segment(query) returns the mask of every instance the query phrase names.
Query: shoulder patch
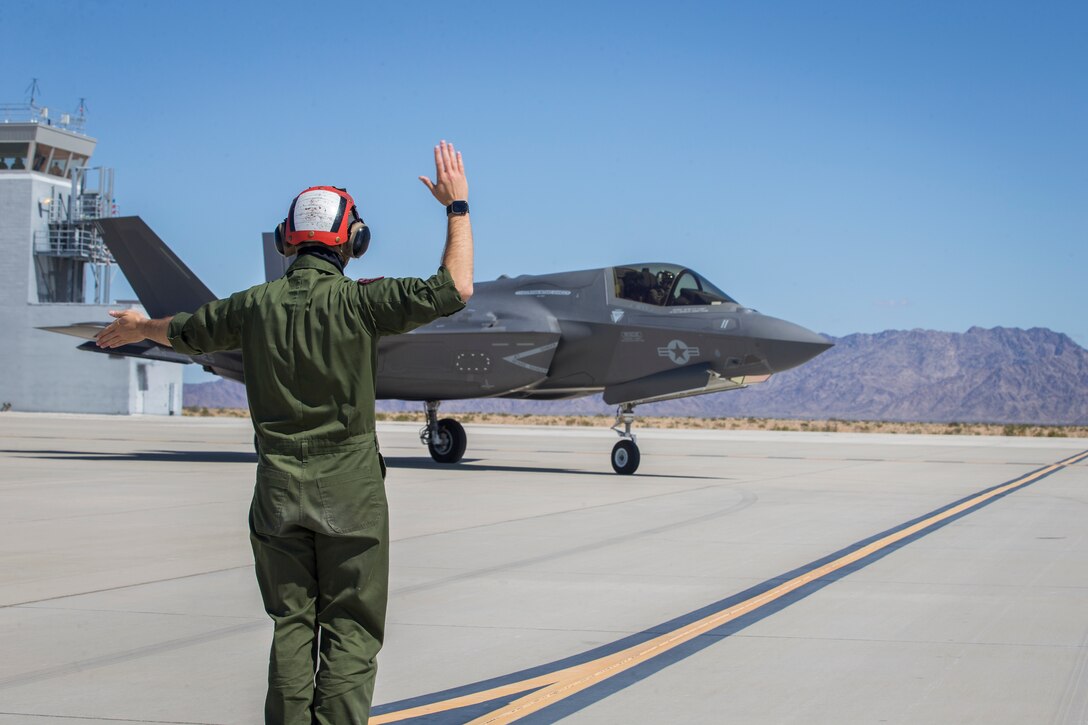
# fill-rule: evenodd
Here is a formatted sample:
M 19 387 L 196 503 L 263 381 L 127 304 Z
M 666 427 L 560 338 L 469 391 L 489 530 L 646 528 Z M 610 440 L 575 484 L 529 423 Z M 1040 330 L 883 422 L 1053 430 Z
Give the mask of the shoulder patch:
M 384 279 L 384 276 L 380 277 L 374 278 L 361 278 L 357 280 L 358 284 L 365 285 Z

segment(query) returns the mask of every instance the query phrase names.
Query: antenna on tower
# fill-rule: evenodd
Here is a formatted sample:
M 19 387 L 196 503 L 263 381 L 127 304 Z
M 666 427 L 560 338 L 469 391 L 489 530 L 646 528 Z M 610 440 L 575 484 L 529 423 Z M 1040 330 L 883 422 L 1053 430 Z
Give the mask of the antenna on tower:
M 88 110 L 85 97 L 80 97 L 78 106 L 75 112 L 76 116 L 73 123 L 70 124 L 72 128 L 82 133 L 84 129 L 86 121 L 86 114 Z
M 40 93 L 40 88 L 38 84 L 38 79 L 33 77 L 31 83 L 26 90 L 29 95 L 29 104 L 33 110 L 35 107 L 36 96 Z

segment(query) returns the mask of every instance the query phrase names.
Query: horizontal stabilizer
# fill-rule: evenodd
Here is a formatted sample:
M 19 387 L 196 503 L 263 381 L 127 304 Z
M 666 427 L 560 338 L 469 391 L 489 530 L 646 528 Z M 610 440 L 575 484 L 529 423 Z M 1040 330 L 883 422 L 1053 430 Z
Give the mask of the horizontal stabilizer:
M 94 342 L 87 342 L 78 346 L 79 350 L 146 359 L 185 364 L 194 362 L 191 357 L 148 341 L 141 342 L 108 349 L 101 348 Z
M 205 303 L 215 299 L 214 295 L 152 230 L 139 216 L 102 219 L 97 222 L 107 246 L 150 317 L 155 318 L 168 317 L 180 312 L 192 312 Z
M 105 322 L 83 322 L 60 326 L 47 326 L 39 327 L 36 329 L 67 335 L 87 340 L 95 340 L 97 336 L 109 323 Z

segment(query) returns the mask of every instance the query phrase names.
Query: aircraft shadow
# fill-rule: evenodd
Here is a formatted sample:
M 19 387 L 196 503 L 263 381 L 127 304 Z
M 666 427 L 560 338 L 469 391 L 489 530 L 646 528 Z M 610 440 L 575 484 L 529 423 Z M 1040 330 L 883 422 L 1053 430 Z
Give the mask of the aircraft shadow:
M 480 459 L 464 458 L 459 465 L 466 471 L 491 471 L 515 473 L 556 473 L 578 475 L 593 475 L 611 477 L 618 477 L 613 471 L 592 471 L 588 470 L 552 467 L 525 466 L 479 463 Z M 387 457 L 385 459 L 389 469 L 405 468 L 423 470 L 447 471 L 458 468 L 447 464 L 439 464 L 426 457 Z M 718 480 L 718 477 L 710 476 L 655 474 L 637 473 L 633 475 L 638 478 L 674 478 Z
M 195 463 L 243 463 L 256 464 L 258 458 L 254 452 L 242 451 L 137 451 L 129 453 L 115 453 L 63 450 L 0 450 L 0 454 L 10 454 L 23 458 L 65 461 L 112 461 Z M 427 457 L 385 457 L 387 466 L 392 469 L 408 469 L 442 471 L 456 470 L 519 473 L 543 473 L 616 477 L 615 473 L 608 471 L 591 471 L 558 467 L 524 466 L 481 463 L 480 459 L 464 458 L 459 466 L 438 463 Z M 714 476 L 654 474 L 635 474 L 641 478 L 675 478 L 717 480 Z

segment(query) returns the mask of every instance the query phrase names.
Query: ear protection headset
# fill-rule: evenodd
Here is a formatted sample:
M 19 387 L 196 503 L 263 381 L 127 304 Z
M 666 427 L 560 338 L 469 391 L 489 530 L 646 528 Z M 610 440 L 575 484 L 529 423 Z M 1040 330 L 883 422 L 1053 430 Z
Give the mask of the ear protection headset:
M 370 230 L 359 214 L 354 200 L 343 188 L 327 186 L 315 186 L 302 191 L 292 202 L 287 218 L 276 227 L 275 234 L 276 251 L 285 256 L 295 255 L 298 245 L 307 242 L 316 242 L 331 246 L 338 246 L 349 241 L 352 258 L 359 258 L 367 251 L 371 237 Z

